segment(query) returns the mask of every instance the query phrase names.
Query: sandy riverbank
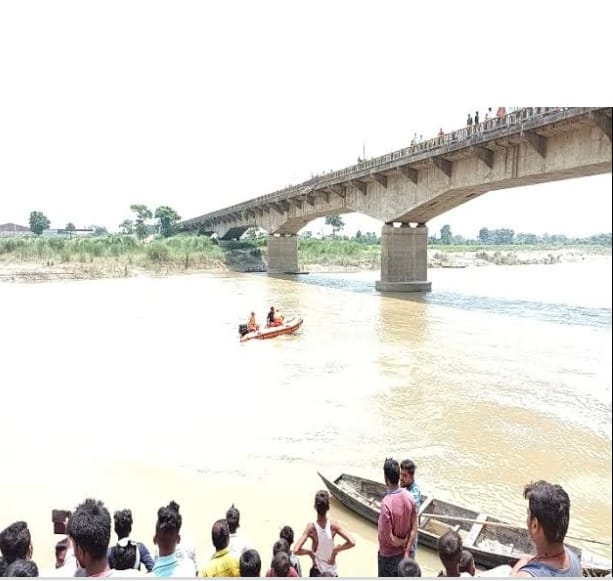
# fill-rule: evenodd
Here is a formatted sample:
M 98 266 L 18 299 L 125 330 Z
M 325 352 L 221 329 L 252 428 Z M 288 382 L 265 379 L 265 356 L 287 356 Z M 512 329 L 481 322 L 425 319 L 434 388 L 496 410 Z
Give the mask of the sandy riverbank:
M 116 278 L 140 276 L 163 276 L 176 274 L 204 272 L 215 273 L 235 271 L 242 272 L 265 271 L 265 263 L 260 260 L 252 264 L 243 258 L 235 267 L 216 260 L 209 267 L 196 266 L 160 265 L 153 268 L 147 268 L 129 263 L 122 259 L 112 260 L 106 258 L 87 262 L 70 262 L 66 263 L 0 260 L 0 282 L 36 282 L 52 280 L 84 280 L 104 278 Z M 574 247 L 564 247 L 557 249 L 534 250 L 483 248 L 473 251 L 449 251 L 442 247 L 428 248 L 428 268 L 457 268 L 538 264 L 544 265 L 595 260 L 611 255 L 611 248 L 604 248 L 598 253 Z M 355 258 L 342 264 L 318 263 L 309 262 L 301 264 L 301 270 L 314 273 L 331 272 L 353 272 L 380 269 L 380 262 Z

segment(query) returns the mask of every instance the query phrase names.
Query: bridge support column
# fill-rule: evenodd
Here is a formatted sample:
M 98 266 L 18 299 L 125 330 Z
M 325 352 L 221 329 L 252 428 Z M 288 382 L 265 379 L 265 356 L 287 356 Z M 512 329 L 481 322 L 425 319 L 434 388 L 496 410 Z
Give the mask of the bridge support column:
M 376 290 L 383 292 L 422 292 L 431 290 L 431 282 L 427 281 L 427 242 L 428 230 L 424 223 L 412 228 L 406 223 L 397 228 L 390 224 L 385 224 L 382 229 L 381 246 L 381 280 L 376 282 Z
M 268 235 L 268 258 L 267 273 L 280 273 L 291 274 L 299 272 L 298 265 L 298 248 L 296 235 L 280 235 L 282 236 Z

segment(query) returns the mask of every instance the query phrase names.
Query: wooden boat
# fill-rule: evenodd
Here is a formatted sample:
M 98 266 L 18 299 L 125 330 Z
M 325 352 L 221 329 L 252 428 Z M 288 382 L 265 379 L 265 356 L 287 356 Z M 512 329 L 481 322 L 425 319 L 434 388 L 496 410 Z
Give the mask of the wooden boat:
M 519 557 L 532 551 L 532 546 L 525 528 L 511 528 L 495 525 L 503 521 L 482 513 L 431 497 L 422 496 L 423 501 L 419 511 L 418 544 L 437 550 L 439 537 L 450 529 L 455 530 L 462 538 L 464 548 L 472 553 L 477 566 L 488 570 L 501 565 L 513 565 Z M 333 497 L 345 506 L 372 523 L 377 524 L 380 510 L 380 503 L 387 490 L 383 483 L 343 473 L 333 481 L 318 473 Z M 611 574 L 611 560 L 581 548 L 565 544 L 581 558 L 584 576 L 605 576 Z
M 251 332 L 241 335 L 240 336 L 240 342 L 245 342 L 254 339 L 270 339 L 281 335 L 294 333 L 299 329 L 303 322 L 301 315 L 295 315 L 285 319 L 282 325 L 274 327 L 261 327 L 259 331 Z M 240 326 L 239 328 L 239 334 L 240 332 Z

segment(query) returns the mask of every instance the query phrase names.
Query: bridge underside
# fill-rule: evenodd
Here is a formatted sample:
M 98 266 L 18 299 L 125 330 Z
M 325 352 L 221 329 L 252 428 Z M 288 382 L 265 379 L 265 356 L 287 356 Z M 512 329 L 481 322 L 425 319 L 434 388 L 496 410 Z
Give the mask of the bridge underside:
M 437 149 L 437 155 L 418 156 L 409 164 L 385 167 L 354 179 L 333 183 L 325 180 L 304 188 L 287 199 L 272 201 L 257 199 L 252 207 L 220 216 L 196 218 L 188 222 L 215 232 L 220 239 L 238 238 L 247 228 L 256 226 L 269 231 L 269 272 L 298 272 L 298 264 L 296 234 L 312 220 L 323 216 L 353 212 L 358 212 L 383 221 L 381 280 L 376 287 L 381 290 L 430 290 L 427 282 L 426 223 L 433 218 L 490 191 L 611 172 L 611 108 L 564 118 L 529 130 L 522 125 L 521 130 L 483 136 L 477 132 L 461 147 L 448 145 Z M 577 204 L 582 203 L 578 191 Z

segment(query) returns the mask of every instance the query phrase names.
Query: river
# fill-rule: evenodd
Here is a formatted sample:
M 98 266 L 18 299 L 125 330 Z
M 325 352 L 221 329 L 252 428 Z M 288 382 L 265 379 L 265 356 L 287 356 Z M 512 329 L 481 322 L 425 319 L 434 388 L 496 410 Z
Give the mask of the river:
M 524 484 L 540 478 L 559 483 L 569 492 L 572 504 L 569 534 L 611 542 L 611 346 L 611 257 L 564 264 L 429 270 L 432 294 L 382 296 L 373 289 L 378 272 L 271 277 L 261 274 L 196 274 L 168 277 L 0 285 L 2 417 L 0 497 L 0 526 L 24 518 L 33 530 L 34 558 L 43 570 L 52 564 L 54 538 L 50 518 L 51 508 L 71 508 L 88 496 L 104 499 L 111 511 L 130 506 L 135 514 L 134 536 L 151 546 L 157 508 L 174 498 L 182 505 L 185 534 L 196 542 L 201 564 L 209 557 L 211 524 L 234 502 L 241 511 L 241 531 L 257 546 L 266 565 L 280 527 L 289 523 L 298 535 L 313 516 L 313 495 L 322 485 L 317 470 L 334 477 L 343 471 L 381 480 L 384 457 L 413 458 L 422 491 L 523 524 L 525 515 Z M 333 502 L 331 514 L 353 532 L 358 546 L 338 558 L 340 575 L 376 576 L 376 529 Z M 272 304 L 286 314 L 301 312 L 306 320 L 298 335 L 239 344 L 236 327 L 254 308 L 261 321 Z M 433 552 L 420 548 L 417 555 L 425 574 L 434 575 L 441 566 Z M 611 546 L 584 545 L 611 558 Z

